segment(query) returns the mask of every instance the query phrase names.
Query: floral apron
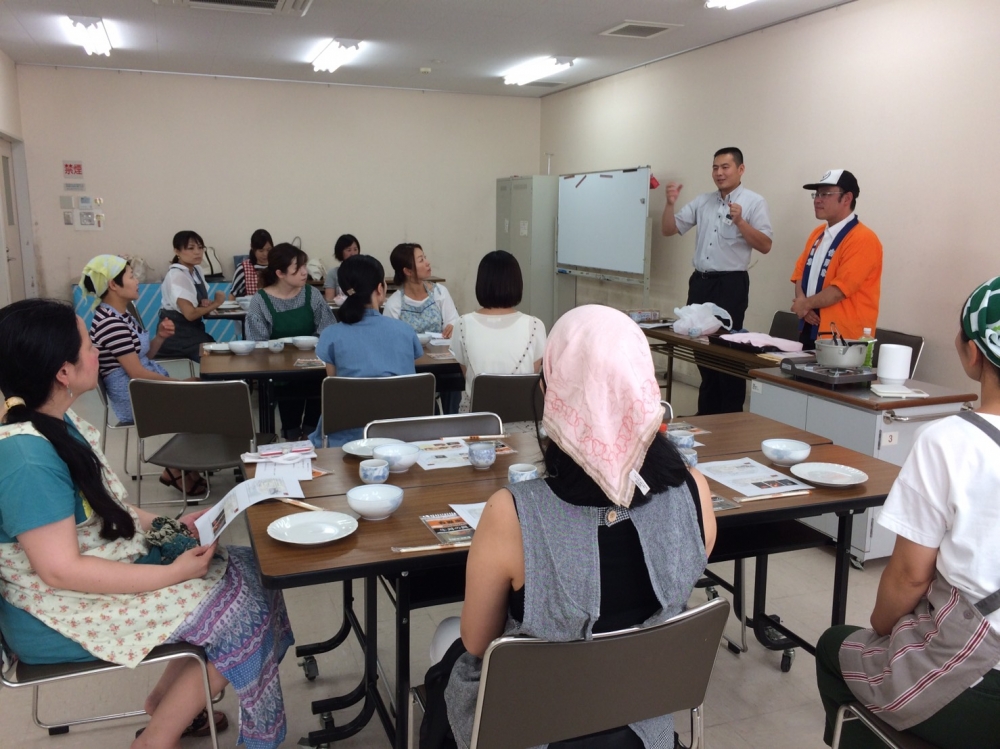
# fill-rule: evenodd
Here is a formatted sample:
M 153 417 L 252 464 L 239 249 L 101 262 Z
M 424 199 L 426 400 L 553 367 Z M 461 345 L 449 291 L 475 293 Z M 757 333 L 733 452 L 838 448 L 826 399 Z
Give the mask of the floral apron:
M 228 554 L 220 547 L 205 577 L 141 594 L 98 594 L 54 589 L 48 586 L 33 569 L 20 543 L 0 543 L 0 595 L 11 605 L 28 613 L 64 636 L 78 643 L 96 658 L 133 668 L 156 646 L 165 643 L 226 573 Z M 133 562 L 150 551 L 145 536 L 139 529 L 131 539 L 106 540 L 100 537 L 101 521 L 95 514 L 76 526 L 80 554 L 122 562 Z M 99 432 L 69 410 L 66 415 L 88 442 L 100 461 L 105 484 L 111 495 L 125 507 L 126 491 L 99 449 Z M 0 426 L 0 439 L 26 434 L 43 437 L 29 422 Z M 128 508 L 138 529 L 139 522 L 135 512 Z

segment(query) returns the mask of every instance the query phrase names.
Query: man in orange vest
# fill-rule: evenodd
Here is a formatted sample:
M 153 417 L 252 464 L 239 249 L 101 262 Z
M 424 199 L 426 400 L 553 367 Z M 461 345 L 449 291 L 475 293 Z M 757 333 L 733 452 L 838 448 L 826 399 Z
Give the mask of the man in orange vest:
M 846 339 L 860 339 L 865 327 L 875 331 L 879 305 L 882 267 L 882 246 L 876 234 L 868 227 L 860 223 L 855 213 L 856 202 L 860 191 L 855 175 L 846 170 L 839 169 L 826 172 L 818 182 L 804 185 L 804 189 L 811 190 L 816 218 L 826 222 L 811 233 L 797 262 L 791 280 L 794 285 L 794 298 L 791 309 L 801 319 L 800 340 L 808 350 L 814 348 L 817 334 L 831 332 L 831 323 L 835 323 L 839 333 Z

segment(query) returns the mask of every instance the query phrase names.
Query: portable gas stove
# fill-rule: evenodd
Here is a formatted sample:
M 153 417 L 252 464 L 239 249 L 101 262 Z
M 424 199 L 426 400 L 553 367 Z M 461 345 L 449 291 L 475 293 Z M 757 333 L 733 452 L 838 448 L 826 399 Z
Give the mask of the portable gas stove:
M 874 381 L 877 377 L 876 369 L 869 367 L 863 367 L 835 368 L 822 366 L 816 363 L 798 363 L 789 359 L 783 359 L 780 364 L 780 369 L 796 378 L 814 381 L 827 385 L 833 388 L 840 386 L 855 385 Z

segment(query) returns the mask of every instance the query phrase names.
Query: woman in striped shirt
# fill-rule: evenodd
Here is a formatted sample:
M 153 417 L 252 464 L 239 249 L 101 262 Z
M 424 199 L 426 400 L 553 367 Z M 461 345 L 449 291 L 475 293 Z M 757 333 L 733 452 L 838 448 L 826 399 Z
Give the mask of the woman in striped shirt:
M 84 269 L 80 284 L 82 291 L 95 297 L 96 308 L 89 332 L 91 339 L 99 352 L 100 376 L 104 383 L 109 404 L 121 423 L 134 422 L 127 383 L 132 379 L 167 380 L 171 379 L 164 367 L 153 359 L 163 342 L 174 333 L 174 323 L 168 319 L 161 319 L 154 337 L 150 338 L 149 334 L 128 311 L 128 304 L 138 299 L 138 281 L 124 258 L 110 255 L 100 255 L 91 260 Z M 188 472 L 186 476 L 178 469 L 166 468 L 159 482 L 180 490 L 182 477 L 186 483 L 188 495 L 198 495 L 206 490 L 206 482 L 197 472 Z

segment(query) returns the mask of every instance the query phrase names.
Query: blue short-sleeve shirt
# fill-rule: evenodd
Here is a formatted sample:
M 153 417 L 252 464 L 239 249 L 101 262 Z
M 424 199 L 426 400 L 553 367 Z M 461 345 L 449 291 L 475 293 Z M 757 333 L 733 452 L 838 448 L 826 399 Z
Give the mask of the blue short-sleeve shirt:
M 361 321 L 353 324 L 340 323 L 330 326 L 323 331 L 316 349 L 317 355 L 321 360 L 336 367 L 337 377 L 378 377 L 415 374 L 415 360 L 423 356 L 423 349 L 413 328 L 401 321 L 383 316 L 377 310 L 369 309 Z M 364 428 L 358 427 L 327 435 L 329 446 L 339 446 L 362 436 Z M 310 437 L 315 446 L 323 446 L 322 427 L 321 423 Z

